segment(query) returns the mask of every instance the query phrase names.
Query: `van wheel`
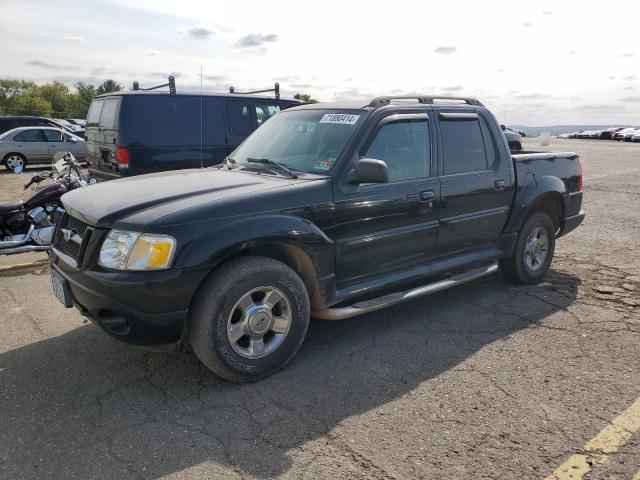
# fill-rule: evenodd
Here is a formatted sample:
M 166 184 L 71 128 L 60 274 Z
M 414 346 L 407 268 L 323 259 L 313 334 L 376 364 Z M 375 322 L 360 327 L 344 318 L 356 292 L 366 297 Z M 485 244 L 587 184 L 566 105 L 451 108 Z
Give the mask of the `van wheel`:
M 6 155 L 3 161 L 6 169 L 10 171 L 14 171 L 16 167 L 22 167 L 23 169 L 26 165 L 26 158 L 22 154 L 16 153 L 11 153 Z
M 269 376 L 287 364 L 297 352 L 307 332 L 310 315 L 309 297 L 303 281 L 292 269 L 279 261 L 262 257 L 242 257 L 224 265 L 204 282 L 193 301 L 190 316 L 189 340 L 196 355 L 202 363 L 219 376 L 233 382 L 250 382 Z
M 543 212 L 538 212 L 529 217 L 520 231 L 514 252 L 511 257 L 500 260 L 500 269 L 504 276 L 511 281 L 519 283 L 531 284 L 539 281 L 548 271 L 553 257 L 555 246 L 555 228 L 550 216 Z

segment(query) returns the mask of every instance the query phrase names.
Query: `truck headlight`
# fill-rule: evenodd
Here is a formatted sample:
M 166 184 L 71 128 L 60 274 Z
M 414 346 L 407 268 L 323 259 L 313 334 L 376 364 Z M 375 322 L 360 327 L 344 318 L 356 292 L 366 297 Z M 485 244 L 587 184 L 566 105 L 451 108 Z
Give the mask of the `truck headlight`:
M 109 269 L 122 270 L 155 270 L 168 268 L 172 261 L 175 250 L 175 239 L 168 235 L 145 234 L 120 230 L 111 230 L 103 242 L 99 256 L 98 264 Z

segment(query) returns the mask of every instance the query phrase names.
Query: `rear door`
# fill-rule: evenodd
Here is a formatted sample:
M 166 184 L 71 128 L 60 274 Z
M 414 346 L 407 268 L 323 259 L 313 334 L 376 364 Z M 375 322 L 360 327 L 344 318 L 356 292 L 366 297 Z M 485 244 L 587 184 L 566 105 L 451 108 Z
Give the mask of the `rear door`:
M 102 170 L 109 171 L 113 171 L 115 166 L 118 138 L 117 124 L 119 108 L 121 97 L 119 96 L 105 98 L 101 111 L 98 125 L 97 142 L 99 146 L 98 166 Z
M 91 104 L 87 116 L 85 133 L 87 154 L 87 161 L 91 163 L 94 166 L 99 166 L 100 160 L 99 128 L 100 115 L 104 101 L 103 99 L 94 99 Z
M 439 216 L 441 222 L 437 248 L 439 255 L 448 255 L 488 248 L 495 245 L 507 220 L 512 199 L 512 183 L 510 169 L 511 158 L 505 152 L 501 152 L 502 147 L 490 132 L 487 120 L 472 109 L 447 109 L 443 107 L 437 111 L 440 148 L 439 166 L 441 190 L 441 201 Z
M 21 153 L 26 157 L 28 163 L 47 163 L 49 160 L 49 152 L 45 137 L 44 136 L 40 129 L 35 128 L 33 129 L 25 130 L 15 135 L 13 139 L 15 143 L 16 150 Z
M 227 131 L 226 136 L 227 145 L 233 149 L 239 145 L 255 128 L 256 123 L 255 116 L 255 108 L 251 99 L 234 99 L 226 100 Z

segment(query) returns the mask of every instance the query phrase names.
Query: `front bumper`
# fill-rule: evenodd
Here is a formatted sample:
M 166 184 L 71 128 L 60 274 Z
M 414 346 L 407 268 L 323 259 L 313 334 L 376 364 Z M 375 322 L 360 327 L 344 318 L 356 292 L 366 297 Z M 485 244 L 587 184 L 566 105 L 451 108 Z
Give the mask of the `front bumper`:
M 124 342 L 145 346 L 155 346 L 172 344 L 180 341 L 186 325 L 189 305 L 194 294 L 207 272 L 203 270 L 171 270 L 143 272 L 117 272 L 107 271 L 98 267 L 83 271 L 68 264 L 57 255 L 55 249 L 51 249 L 51 266 L 68 281 L 74 305 L 82 313 L 102 328 L 107 334 Z

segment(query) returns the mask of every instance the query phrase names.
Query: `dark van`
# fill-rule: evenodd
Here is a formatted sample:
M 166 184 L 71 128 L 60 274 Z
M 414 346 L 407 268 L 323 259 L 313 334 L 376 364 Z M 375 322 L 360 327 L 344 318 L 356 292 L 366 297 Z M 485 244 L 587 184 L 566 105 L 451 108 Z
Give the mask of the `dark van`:
M 88 111 L 86 128 L 87 158 L 92 165 L 91 172 L 102 179 L 109 179 L 154 172 L 214 165 L 218 164 L 264 121 L 284 108 L 298 104 L 298 101 L 233 94 L 202 94 L 130 91 L 106 94 L 95 98 Z

